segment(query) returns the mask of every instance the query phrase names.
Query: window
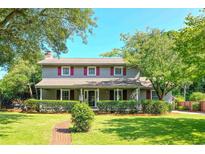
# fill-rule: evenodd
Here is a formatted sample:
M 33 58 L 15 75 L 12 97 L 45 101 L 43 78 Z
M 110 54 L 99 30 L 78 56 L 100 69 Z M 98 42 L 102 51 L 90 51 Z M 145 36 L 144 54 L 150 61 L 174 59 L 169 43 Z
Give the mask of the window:
M 155 90 L 152 90 L 151 97 L 152 95 L 151 99 L 152 97 L 152 100 L 158 100 L 158 97 Z
M 68 66 L 64 67 L 62 67 L 62 75 L 65 76 L 70 76 L 70 67 Z
M 123 67 L 114 67 L 114 75 L 117 76 L 122 76 L 123 72 Z
M 64 89 L 63 91 L 62 89 L 62 100 L 70 100 L 70 90 L 68 90 Z
M 123 90 L 121 89 L 117 89 L 119 90 L 115 89 L 114 90 L 114 100 L 123 100 Z M 119 94 L 117 99 L 117 92 L 118 90 L 118 94 Z
M 88 67 L 88 76 L 96 76 L 96 67 L 95 67 L 91 66 L 93 67 Z

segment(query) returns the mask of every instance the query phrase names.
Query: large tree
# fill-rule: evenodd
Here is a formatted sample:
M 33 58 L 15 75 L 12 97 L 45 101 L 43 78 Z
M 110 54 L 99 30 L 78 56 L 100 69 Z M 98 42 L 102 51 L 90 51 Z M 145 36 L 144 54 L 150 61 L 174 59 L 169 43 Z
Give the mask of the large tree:
M 35 56 L 35 52 L 39 52 L 42 50 L 50 50 L 58 54 L 63 53 L 68 51 L 66 44 L 67 39 L 71 39 L 76 35 L 81 37 L 84 43 L 86 43 L 87 34 L 92 32 L 92 28 L 96 26 L 95 19 L 93 16 L 94 12 L 90 9 L 52 9 L 48 8 L 44 9 L 35 9 L 5 8 L 1 8 L 0 13 L 0 66 L 4 66 L 13 62 L 14 58 L 21 56 L 25 59 L 29 57 Z
M 0 82 L 0 92 L 2 95 L 3 93 L 2 98 L 6 100 L 10 100 L 14 98 L 25 98 L 25 93 L 27 97 L 32 97 L 32 86 L 41 79 L 41 72 L 40 65 L 39 67 L 36 63 L 35 65 L 26 60 L 19 59 L 14 63 L 13 63 L 8 72 Z
M 103 56 L 120 56 L 124 57 L 127 62 L 130 66 L 141 70 L 142 75 L 147 77 L 151 82 L 154 88 L 159 99 L 162 100 L 165 95 L 175 88 L 184 84 L 190 80 L 188 75 L 191 71 L 183 62 L 181 57 L 179 55 L 174 49 L 175 45 L 175 42 L 173 38 L 175 32 L 164 32 L 156 29 L 152 29 L 145 32 L 137 32 L 133 35 L 121 35 L 121 39 L 123 40 L 125 44 L 123 48 L 119 49 L 120 50 L 115 49 L 112 52 L 103 54 Z
M 205 76 L 205 9 L 200 11 L 202 12 L 198 16 L 194 16 L 190 14 L 185 18 L 185 27 L 179 30 L 179 32 L 176 36 L 176 50 L 182 57 L 183 55 L 183 61 L 190 67 L 194 68 L 194 73 L 193 71 L 194 76 L 193 77 L 200 80 L 202 79 L 200 78 Z

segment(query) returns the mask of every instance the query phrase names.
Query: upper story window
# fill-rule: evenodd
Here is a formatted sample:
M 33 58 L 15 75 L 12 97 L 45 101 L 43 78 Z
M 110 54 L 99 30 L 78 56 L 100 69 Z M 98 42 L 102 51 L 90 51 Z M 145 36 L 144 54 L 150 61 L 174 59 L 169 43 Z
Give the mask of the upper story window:
M 62 71 L 62 76 L 70 76 L 70 67 L 68 66 L 63 66 L 62 69 L 61 73 Z
M 88 67 L 88 76 L 96 76 L 96 67 L 95 66 L 92 66 Z
M 123 74 L 123 67 L 114 67 L 114 76 L 122 76 Z
M 152 90 L 151 94 L 152 98 L 152 100 L 158 100 L 158 98 L 157 94 L 155 90 Z

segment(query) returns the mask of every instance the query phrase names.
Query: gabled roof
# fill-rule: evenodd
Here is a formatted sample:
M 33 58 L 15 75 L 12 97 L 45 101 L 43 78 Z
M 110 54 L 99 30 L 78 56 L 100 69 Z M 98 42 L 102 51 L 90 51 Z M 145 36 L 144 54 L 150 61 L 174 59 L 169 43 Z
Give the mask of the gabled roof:
M 55 58 L 47 58 L 49 59 L 45 59 L 39 62 L 38 63 L 42 65 L 124 65 L 125 63 L 123 59 L 121 58 L 59 58 L 61 59 Z
M 131 88 L 143 87 L 144 88 L 151 88 L 151 84 L 149 80 L 147 80 L 143 77 L 139 77 L 141 78 L 45 78 L 43 79 L 37 84 L 36 85 L 37 88 L 85 88 L 83 87 L 90 88 L 95 88 L 99 87 L 104 88 L 114 88 L 114 87 L 118 88 L 122 87 Z

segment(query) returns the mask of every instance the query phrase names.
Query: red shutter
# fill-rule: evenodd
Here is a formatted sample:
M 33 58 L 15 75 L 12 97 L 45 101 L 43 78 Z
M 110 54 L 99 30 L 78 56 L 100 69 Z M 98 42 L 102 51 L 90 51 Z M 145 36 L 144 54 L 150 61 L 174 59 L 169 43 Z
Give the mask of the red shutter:
M 152 90 L 148 89 L 146 91 L 146 99 L 151 99 L 151 91 Z
M 98 69 L 96 71 L 96 75 L 99 76 L 100 74 L 100 68 L 99 67 L 95 68 Z
M 110 70 L 110 75 L 113 76 L 114 74 L 114 68 L 112 66 Z
M 58 76 L 61 76 L 61 67 L 58 67 Z
M 123 70 L 123 76 L 126 76 L 126 67 L 124 67 Z
M 74 74 L 74 68 L 75 67 L 71 66 L 71 76 L 75 75 Z
M 84 75 L 87 76 L 87 67 L 84 67 Z

